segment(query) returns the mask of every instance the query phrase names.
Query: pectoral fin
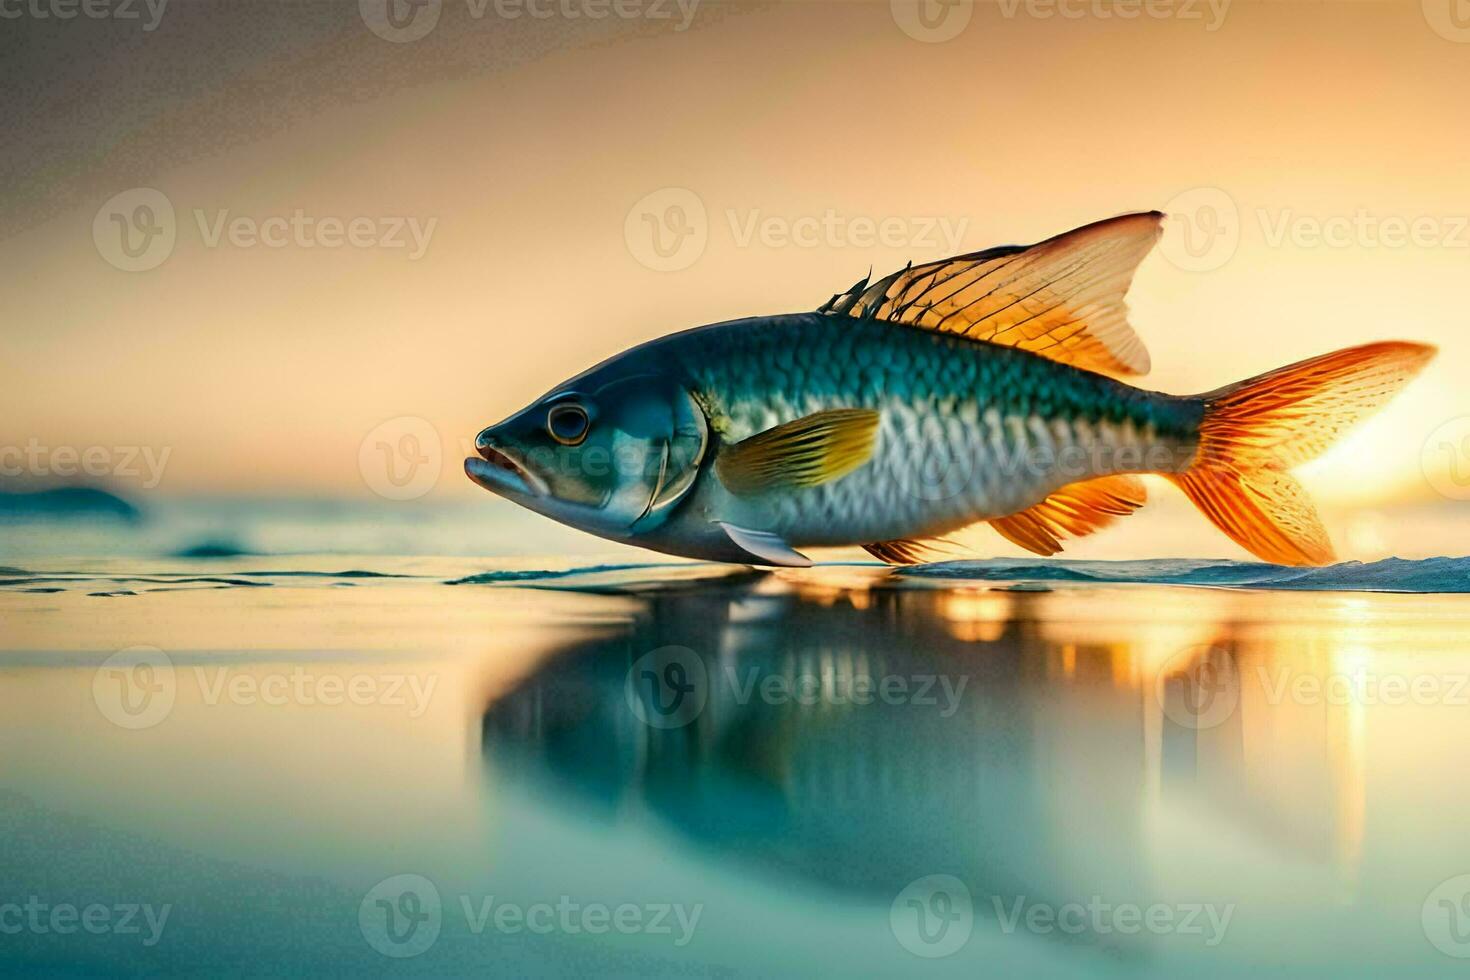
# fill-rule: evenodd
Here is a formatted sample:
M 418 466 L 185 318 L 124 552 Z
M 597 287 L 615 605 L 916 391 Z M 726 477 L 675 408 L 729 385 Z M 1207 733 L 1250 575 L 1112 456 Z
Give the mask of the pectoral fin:
M 715 469 L 720 481 L 734 494 L 752 494 L 770 490 L 815 486 L 841 477 L 855 470 L 872 456 L 880 419 L 878 411 L 867 409 L 839 409 L 820 412 L 776 426 L 725 448 L 716 460 Z
M 795 550 L 781 537 L 769 532 L 747 529 L 723 522 L 717 522 L 735 545 L 746 553 L 748 561 L 754 564 L 788 567 L 809 567 L 813 564 L 810 559 Z

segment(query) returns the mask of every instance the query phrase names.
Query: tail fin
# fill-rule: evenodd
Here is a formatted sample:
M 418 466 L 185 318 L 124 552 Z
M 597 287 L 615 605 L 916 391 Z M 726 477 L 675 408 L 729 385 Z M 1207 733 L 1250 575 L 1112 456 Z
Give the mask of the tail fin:
M 1385 404 L 1435 355 L 1434 347 L 1406 342 L 1380 342 L 1322 355 L 1201 396 L 1206 405 L 1197 456 L 1188 471 L 1169 476 L 1221 531 L 1263 560 L 1286 565 L 1322 565 L 1334 561 L 1334 552 L 1314 508 L 1300 484 L 1285 471 L 1320 454 L 1344 431 Z

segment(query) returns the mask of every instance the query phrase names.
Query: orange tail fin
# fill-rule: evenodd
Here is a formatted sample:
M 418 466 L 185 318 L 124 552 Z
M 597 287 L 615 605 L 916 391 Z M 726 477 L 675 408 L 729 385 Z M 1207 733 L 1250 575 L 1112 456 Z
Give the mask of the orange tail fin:
M 1434 347 L 1406 342 L 1380 342 L 1319 356 L 1201 396 L 1206 405 L 1197 458 L 1187 471 L 1169 476 L 1217 527 L 1242 546 L 1264 560 L 1284 565 L 1321 565 L 1334 561 L 1333 549 L 1314 508 L 1298 481 L 1285 471 L 1318 455 L 1349 427 L 1384 405 L 1435 355 Z

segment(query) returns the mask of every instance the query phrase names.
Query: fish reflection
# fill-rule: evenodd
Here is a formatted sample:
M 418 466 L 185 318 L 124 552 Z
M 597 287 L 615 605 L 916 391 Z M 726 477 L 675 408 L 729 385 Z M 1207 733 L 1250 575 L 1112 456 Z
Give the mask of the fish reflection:
M 528 779 L 589 820 L 654 822 L 742 870 L 837 890 L 857 900 L 887 903 L 924 875 L 953 874 L 969 888 L 976 910 L 1004 921 L 1017 904 L 1153 903 L 1188 892 L 1188 873 L 1159 842 L 1161 826 L 1187 819 L 1207 851 L 1209 833 L 1246 833 L 1266 848 L 1320 865 L 1329 892 L 1349 878 L 1361 822 L 1361 787 L 1348 716 L 1261 702 L 1258 667 L 1276 656 L 1300 657 L 1290 637 L 1244 624 L 1240 596 L 1206 592 L 1149 594 L 1148 600 L 990 589 L 908 589 L 858 575 L 843 581 L 825 569 L 821 578 L 795 574 L 638 597 L 631 623 L 555 651 L 534 674 L 490 705 L 483 719 L 484 752 L 496 780 Z

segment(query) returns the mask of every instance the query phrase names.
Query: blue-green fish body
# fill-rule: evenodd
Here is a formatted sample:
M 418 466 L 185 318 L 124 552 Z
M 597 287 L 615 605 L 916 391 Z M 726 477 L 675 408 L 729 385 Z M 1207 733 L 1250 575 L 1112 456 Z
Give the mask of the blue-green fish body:
M 1433 353 L 1421 345 L 1388 343 L 1340 351 L 1205 395 L 1177 396 L 1137 388 L 1111 376 L 1143 373 L 1148 357 L 1127 324 L 1122 299 L 1137 263 L 1157 238 L 1160 216 L 1151 212 L 1101 222 L 1027 248 L 1004 247 L 905 270 L 870 285 L 865 280 L 814 312 L 735 320 L 676 333 L 632 349 L 558 386 L 530 407 L 481 433 L 466 470 L 477 483 L 551 517 L 613 539 L 687 557 L 768 564 L 806 564 L 800 547 L 860 545 L 885 561 L 906 562 L 941 553 L 945 537 L 983 521 L 1031 551 L 1051 555 L 1065 537 L 1087 534 L 1142 505 L 1145 493 L 1135 474 L 1160 473 L 1175 481 L 1221 529 L 1263 558 L 1294 564 L 1321 563 L 1332 557 L 1325 533 L 1287 468 L 1321 452 L 1339 430 L 1387 400 Z

